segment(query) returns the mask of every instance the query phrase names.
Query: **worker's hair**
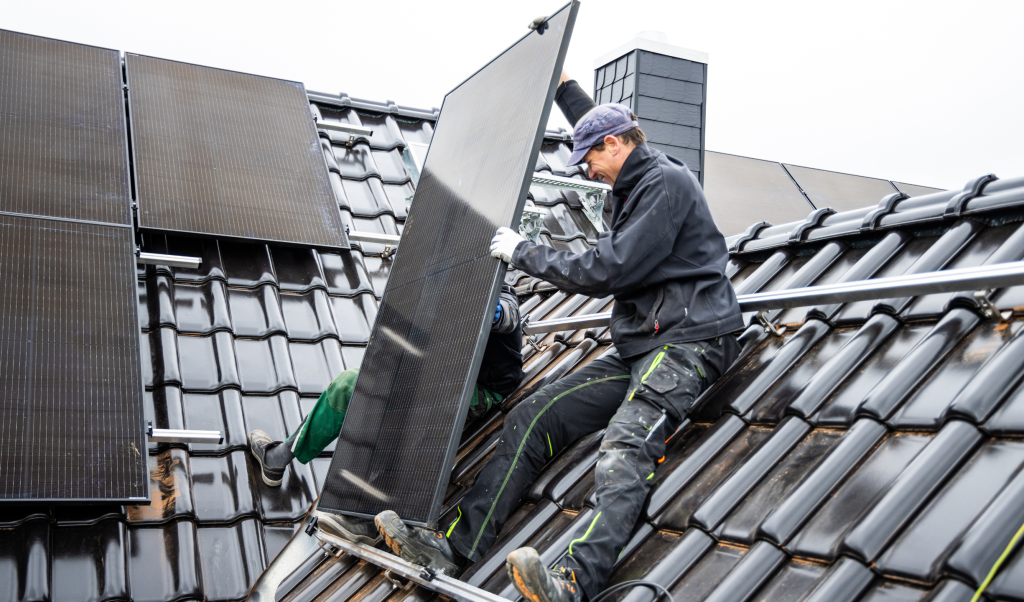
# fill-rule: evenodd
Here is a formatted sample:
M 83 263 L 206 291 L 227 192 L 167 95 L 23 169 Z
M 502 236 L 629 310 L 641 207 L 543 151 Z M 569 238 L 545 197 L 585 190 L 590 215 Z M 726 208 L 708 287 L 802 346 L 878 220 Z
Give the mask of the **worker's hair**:
M 647 141 L 645 134 L 639 127 L 635 127 L 620 134 L 614 135 L 623 143 L 638 146 Z M 599 152 L 604 150 L 605 144 L 603 141 L 590 148 Z M 637 120 L 637 116 L 631 112 L 629 117 L 633 120 Z

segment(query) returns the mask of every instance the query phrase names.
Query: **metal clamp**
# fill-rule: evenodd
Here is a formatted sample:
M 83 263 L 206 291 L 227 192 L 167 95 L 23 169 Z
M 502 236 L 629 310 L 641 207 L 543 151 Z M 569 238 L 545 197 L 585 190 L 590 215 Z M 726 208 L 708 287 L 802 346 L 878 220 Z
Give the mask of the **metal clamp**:
M 407 579 L 403 579 L 389 569 L 384 571 L 384 577 L 393 584 L 393 589 L 400 589 L 408 591 L 416 585 L 413 581 Z
M 756 314 L 756 321 L 763 326 L 765 331 L 776 337 L 782 337 L 786 331 L 786 326 L 775 327 L 767 316 L 768 310 L 762 310 Z
M 526 239 L 536 244 L 538 242 L 543 224 L 543 213 L 538 211 L 528 209 L 524 209 L 522 213 L 521 222 L 519 228 L 519 234 Z
M 608 193 L 612 190 L 611 186 L 602 182 L 542 174 L 535 174 L 532 179 L 532 185 L 545 188 L 574 191 L 581 194 L 581 202 L 585 214 L 589 220 L 599 232 L 604 232 L 604 227 L 602 217 L 604 203 Z
M 585 215 L 599 233 L 604 231 L 604 225 L 602 217 L 603 210 L 606 197 L 605 193 L 591 192 L 587 192 L 581 199 L 582 208 Z
M 999 319 L 1000 322 L 1006 322 L 1013 316 L 1013 310 L 1004 310 L 1000 311 L 991 301 L 991 295 L 998 289 L 990 289 L 988 290 L 981 290 L 975 291 L 973 296 L 982 315 L 987 319 Z

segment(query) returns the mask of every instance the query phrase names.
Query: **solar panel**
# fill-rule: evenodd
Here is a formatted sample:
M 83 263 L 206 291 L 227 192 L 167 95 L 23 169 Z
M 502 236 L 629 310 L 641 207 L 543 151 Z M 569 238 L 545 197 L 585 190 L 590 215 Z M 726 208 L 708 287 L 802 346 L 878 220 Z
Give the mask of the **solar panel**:
M 61 502 L 107 501 L 127 503 L 147 500 L 148 487 L 133 250 L 132 228 L 0 214 L 0 266 L 4 283 L 0 292 L 0 501 L 14 502 L 27 500 Z
M 329 183 L 327 170 L 303 84 L 131 54 L 125 55 L 140 228 L 326 247 L 348 247 L 340 212 Z
M 0 30 L 0 211 L 130 225 L 130 188 L 128 176 L 128 156 L 120 60 L 116 51 Z
M 718 228 L 725 236 L 741 233 L 750 225 L 760 221 L 767 221 L 776 225 L 805 219 L 814 208 L 801 193 L 797 186 L 779 163 L 714 152 L 706 152 L 704 189 L 708 204 Z
M 839 211 L 845 211 L 877 205 L 881 199 L 897 191 L 893 184 L 886 180 L 853 175 L 786 164 L 786 168 L 811 200 L 817 208 L 831 207 Z
M 520 216 L 579 3 L 572 2 L 551 17 L 543 33 L 531 32 L 446 96 L 429 149 L 411 209 L 319 503 L 321 509 L 368 517 L 390 508 L 411 523 L 432 526 L 437 520 L 492 318 L 504 265 L 489 255 L 489 243 L 497 227 L 512 225 Z

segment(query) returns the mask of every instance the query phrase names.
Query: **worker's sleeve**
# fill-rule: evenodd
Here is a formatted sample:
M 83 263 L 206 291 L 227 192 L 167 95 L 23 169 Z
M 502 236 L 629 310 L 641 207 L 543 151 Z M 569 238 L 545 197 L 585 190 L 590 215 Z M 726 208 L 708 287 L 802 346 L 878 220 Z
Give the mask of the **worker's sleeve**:
M 507 284 L 503 284 L 499 299 L 498 319 L 492 325 L 491 331 L 495 333 L 506 334 L 513 332 L 520 323 L 519 305 L 517 297 L 513 288 Z
M 556 91 L 555 100 L 559 108 L 569 123 L 573 126 L 588 112 L 597 106 L 595 102 L 589 97 L 576 80 L 569 80 L 559 85 Z
M 531 275 L 542 279 L 569 293 L 596 295 L 619 294 L 643 285 L 644 279 L 671 253 L 686 211 L 673 212 L 663 181 L 655 183 L 657 189 L 637 187 L 633 192 L 635 207 L 624 223 L 617 230 L 599 235 L 596 246 L 581 254 L 557 250 L 525 241 L 518 245 L 512 257 L 512 266 Z

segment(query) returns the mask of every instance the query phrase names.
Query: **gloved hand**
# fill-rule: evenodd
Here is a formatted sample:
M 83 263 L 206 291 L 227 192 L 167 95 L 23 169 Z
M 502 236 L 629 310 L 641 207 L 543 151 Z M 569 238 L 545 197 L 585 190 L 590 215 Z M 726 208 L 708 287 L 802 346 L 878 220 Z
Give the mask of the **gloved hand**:
M 490 244 L 490 250 L 492 256 L 503 260 L 511 265 L 512 256 L 520 243 L 526 240 L 516 232 L 509 228 L 505 227 L 500 227 L 497 231 Z

